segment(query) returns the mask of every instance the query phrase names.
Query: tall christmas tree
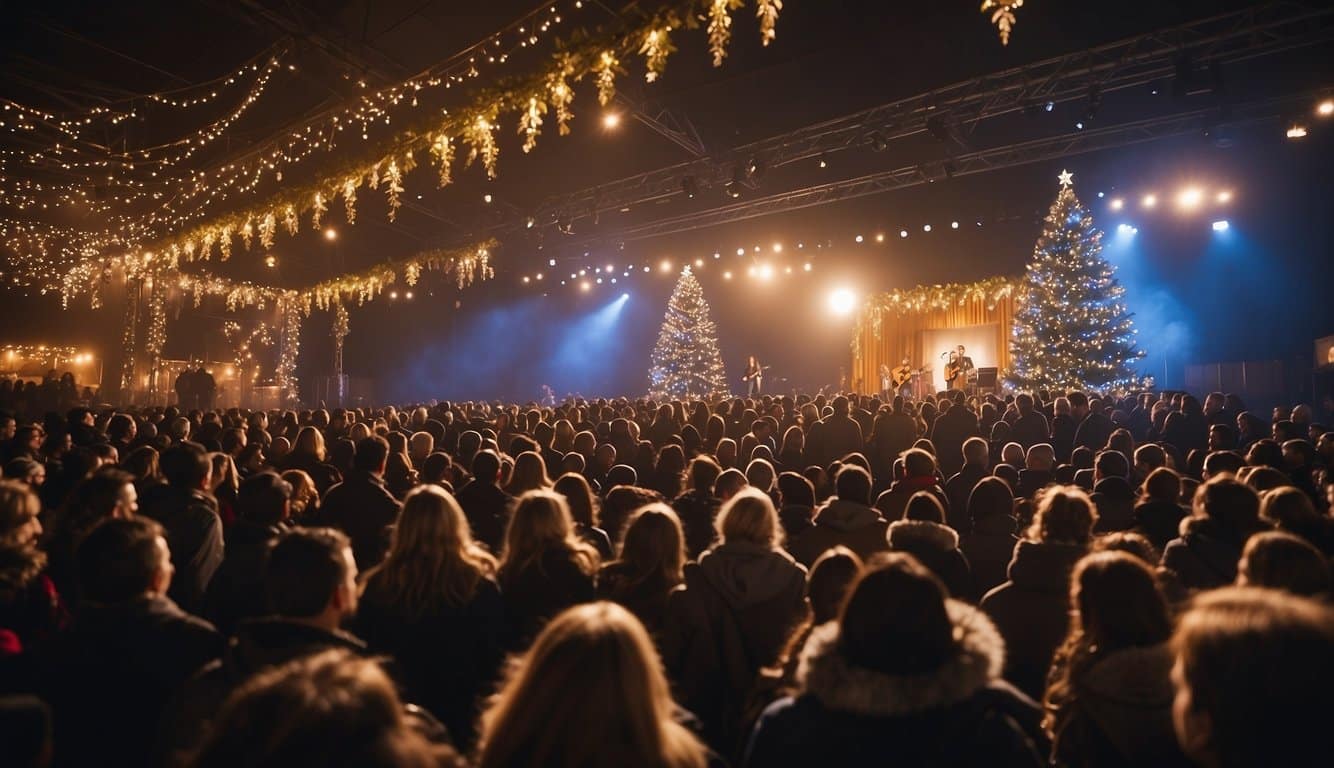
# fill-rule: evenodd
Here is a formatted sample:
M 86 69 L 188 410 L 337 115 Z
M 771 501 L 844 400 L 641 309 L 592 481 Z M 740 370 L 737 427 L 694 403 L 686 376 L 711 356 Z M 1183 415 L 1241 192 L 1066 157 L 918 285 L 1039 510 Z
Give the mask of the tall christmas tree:
M 727 380 L 717 341 L 717 329 L 711 318 L 698 281 L 688 265 L 682 272 L 670 298 L 659 336 L 652 353 L 649 375 L 650 395 L 658 399 L 728 394 Z
M 1115 268 L 1100 256 L 1102 232 L 1095 227 L 1090 211 L 1081 204 L 1072 189 L 1072 174 L 1064 170 L 1060 176 L 1061 189 L 1047 216 L 1024 280 L 1024 290 L 1013 327 L 1011 384 L 1022 389 L 1086 390 L 1101 391 L 1130 387 L 1136 379 L 1132 365 L 1144 356 L 1137 346 L 1132 317 L 1123 302 L 1124 289 L 1115 276 Z

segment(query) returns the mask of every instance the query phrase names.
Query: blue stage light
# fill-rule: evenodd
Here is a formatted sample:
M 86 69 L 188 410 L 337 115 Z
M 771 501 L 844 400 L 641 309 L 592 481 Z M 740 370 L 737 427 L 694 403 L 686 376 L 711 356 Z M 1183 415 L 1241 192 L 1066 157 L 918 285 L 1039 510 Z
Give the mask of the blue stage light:
M 1219 220 L 1212 223 L 1212 229 L 1216 232 L 1226 232 L 1230 227 L 1230 223 L 1226 220 Z

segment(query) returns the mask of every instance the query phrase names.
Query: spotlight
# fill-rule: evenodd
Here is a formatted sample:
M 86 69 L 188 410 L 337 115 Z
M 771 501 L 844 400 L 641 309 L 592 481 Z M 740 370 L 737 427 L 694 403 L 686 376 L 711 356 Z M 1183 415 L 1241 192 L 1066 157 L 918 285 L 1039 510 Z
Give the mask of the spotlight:
M 1289 126 L 1286 131 L 1286 137 L 1289 139 L 1300 139 L 1307 136 L 1307 127 L 1302 123 L 1295 121 L 1289 124 Z
M 410 300 L 414 298 L 413 292 L 411 291 L 406 291 L 404 295 L 404 299 Z
M 885 235 L 882 233 L 876 233 L 875 239 L 877 243 L 883 243 L 885 239 Z
M 610 112 L 604 115 L 602 120 L 604 128 L 609 129 L 614 129 L 618 127 L 621 121 L 621 117 L 618 113 Z
M 745 171 L 748 178 L 757 179 L 763 176 L 766 170 L 766 165 L 762 158 L 757 156 L 753 156 L 746 162 Z
M 543 280 L 544 276 L 543 273 L 540 272 L 535 274 L 535 279 L 539 281 Z
M 745 252 L 745 248 L 738 248 L 736 252 L 737 257 L 738 256 L 744 256 Z
M 277 260 L 274 255 L 270 254 L 265 257 L 264 262 L 265 266 L 269 268 L 275 268 L 277 264 Z
M 758 274 L 760 278 L 767 281 L 772 279 L 774 272 L 771 265 L 765 264 L 759 268 Z
M 526 275 L 522 277 L 522 281 L 524 284 L 528 284 L 530 282 L 530 278 Z
M 628 292 L 623 292 L 622 296 L 620 297 L 623 299 L 627 299 L 630 297 L 629 296 Z
M 873 131 L 868 138 L 868 142 L 875 152 L 882 152 L 886 150 L 889 145 L 883 135 L 878 131 Z
M 646 266 L 643 267 L 643 270 L 645 273 L 650 272 L 650 267 L 646 265 Z
M 783 247 L 781 243 L 774 243 L 771 250 L 775 253 L 780 253 L 783 251 Z
M 681 190 L 688 199 L 693 199 L 698 192 L 697 179 L 693 176 L 684 176 L 681 182 Z
M 701 258 L 697 258 L 694 263 L 696 268 L 702 268 L 704 265 L 704 260 Z
M 809 272 L 811 272 L 813 267 L 811 263 L 810 262 L 806 262 L 803 266 L 804 271 Z
M 841 288 L 833 291 L 829 296 L 828 303 L 830 311 L 836 315 L 841 316 L 849 315 L 855 309 L 856 301 L 856 297 L 851 290 L 845 288 Z
M 1219 220 L 1212 223 L 1212 230 L 1215 232 L 1224 232 L 1230 229 L 1230 223 L 1226 220 Z
M 591 284 L 586 280 L 581 283 L 581 291 L 587 292 L 591 290 Z
M 927 233 L 931 232 L 933 227 L 929 224 L 925 224 L 923 227 L 923 231 Z
M 724 190 L 728 197 L 735 199 L 741 197 L 741 187 L 738 181 L 730 181 L 725 185 Z
M 483 194 L 483 199 L 484 203 L 489 204 L 493 203 L 493 196 L 489 193 Z
M 1105 192 L 1101 191 L 1100 190 L 1097 194 L 1097 198 L 1101 199 L 1105 197 Z
M 908 236 L 908 230 L 904 229 L 900 231 L 900 237 L 906 239 Z
M 860 234 L 855 237 L 855 242 L 860 244 L 864 241 L 864 237 Z
M 395 300 L 399 297 L 397 291 L 391 291 L 389 295 L 390 300 Z
M 1075 124 L 1076 129 L 1079 130 L 1083 130 L 1084 128 L 1084 123 L 1081 121 L 1077 121 Z
M 826 159 L 824 155 L 820 155 L 818 162 L 818 167 L 822 169 L 827 168 L 828 164 Z
M 324 231 L 324 235 L 327 240 L 332 241 L 337 239 L 338 235 L 337 230 L 331 227 L 329 227 Z
M 731 280 L 732 278 L 732 272 L 730 271 L 725 271 L 723 274 L 723 278 L 726 280 Z
M 1232 192 L 1228 190 L 1224 190 L 1217 193 L 1216 200 L 1219 204 L 1225 204 L 1231 201 L 1232 197 Z
M 1324 117 L 1334 115 L 1334 99 L 1327 99 L 1320 101 L 1316 108 L 1317 115 Z
M 1188 210 L 1196 209 L 1202 203 L 1204 195 L 1203 191 L 1197 187 L 1188 187 L 1178 194 L 1176 202 L 1179 207 Z
M 1109 201 L 1109 206 L 1110 210 L 1117 211 L 1121 210 L 1124 205 L 1123 199 L 1119 198 L 1114 198 Z
M 959 227 L 959 222 L 957 221 L 952 221 L 951 224 L 951 228 L 957 230 Z
M 1117 230 L 1118 234 L 1125 236 L 1132 235 L 1136 231 L 1134 227 L 1125 223 L 1118 224 Z
M 1148 208 L 1154 208 L 1157 203 L 1157 198 L 1155 194 L 1148 194 L 1143 197 L 1142 202 L 1143 207 Z
M 1044 106 L 1045 112 L 1051 113 L 1054 109 L 1054 101 L 1047 101 Z
M 526 228 L 530 229 L 534 227 L 536 222 L 534 217 L 528 216 L 525 220 L 525 224 Z
M 553 258 L 548 260 L 548 266 L 551 267 L 555 267 L 556 265 L 556 260 Z
M 663 273 L 671 271 L 672 267 L 672 261 L 664 259 L 660 264 L 660 269 Z
M 603 283 L 603 278 L 599 277 L 600 278 L 597 278 L 595 282 L 600 285 Z
M 721 258 L 721 254 L 720 252 L 716 252 L 712 255 L 715 260 Z
M 611 274 L 614 270 L 614 266 L 609 264 L 605 268 L 605 272 L 609 274 Z

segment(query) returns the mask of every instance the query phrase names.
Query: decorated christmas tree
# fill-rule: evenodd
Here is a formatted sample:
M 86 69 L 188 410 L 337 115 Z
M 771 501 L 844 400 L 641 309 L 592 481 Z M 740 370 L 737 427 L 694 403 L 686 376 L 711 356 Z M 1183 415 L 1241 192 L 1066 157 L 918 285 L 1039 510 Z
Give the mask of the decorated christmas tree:
M 728 393 L 727 379 L 717 341 L 717 332 L 698 282 L 688 265 L 682 272 L 669 301 L 659 336 L 652 353 L 649 375 L 650 395 L 658 399 L 707 396 Z
M 1115 268 L 1100 256 L 1102 232 L 1095 227 L 1092 216 L 1073 193 L 1072 175 L 1064 170 L 1060 176 L 1061 189 L 1047 216 L 1025 276 L 1024 287 L 1013 326 L 1011 385 L 1023 389 L 1084 390 L 1101 391 L 1132 387 L 1136 375 L 1132 367 L 1144 354 L 1137 346 L 1132 318 L 1123 301 L 1124 289 L 1115 276 Z

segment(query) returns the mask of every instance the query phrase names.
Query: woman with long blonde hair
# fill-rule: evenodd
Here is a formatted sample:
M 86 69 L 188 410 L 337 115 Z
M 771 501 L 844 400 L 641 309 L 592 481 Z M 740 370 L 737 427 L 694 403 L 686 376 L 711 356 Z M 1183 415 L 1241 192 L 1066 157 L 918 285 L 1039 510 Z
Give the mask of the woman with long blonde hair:
M 632 516 L 626 530 L 619 559 L 609 563 L 600 570 L 598 581 L 598 594 L 603 598 L 617 602 L 631 611 L 655 635 L 665 622 L 670 596 L 683 583 L 686 558 L 683 530 L 678 516 L 672 508 L 663 503 L 653 503 L 639 509 Z
M 504 597 L 512 647 L 519 648 L 532 639 L 548 620 L 569 606 L 594 599 L 594 576 L 600 563 L 595 549 L 581 540 L 576 533 L 567 503 L 562 495 L 549 490 L 532 490 L 518 498 L 506 535 L 498 577 Z
M 692 733 L 673 719 L 674 703 L 658 657 L 646 631 L 633 615 L 614 603 L 600 602 L 571 608 L 555 618 L 538 637 L 529 652 L 513 666 L 511 674 L 482 717 L 478 767 L 483 768 L 563 767 L 610 768 L 624 766 L 656 766 L 664 768 L 704 768 L 709 754 Z
M 298 469 L 308 473 L 322 497 L 328 489 L 342 480 L 341 474 L 333 465 L 329 463 L 323 433 L 312 426 L 305 426 L 298 432 L 292 449 L 288 455 L 283 458 L 281 465 L 283 469 Z
M 437 486 L 426 485 L 409 492 L 399 515 L 386 559 L 364 576 L 356 629 L 375 652 L 391 655 L 401 665 L 409 699 L 427 708 L 445 723 L 461 747 L 472 740 L 478 698 L 495 678 L 501 659 L 501 641 L 504 630 L 503 604 L 495 578 L 496 560 L 472 539 L 466 517 L 454 497 Z
M 543 460 L 540 454 L 532 451 L 526 451 L 519 454 L 515 459 L 514 465 L 509 482 L 505 489 L 508 494 L 517 497 L 528 491 L 548 489 L 552 488 L 552 482 L 548 474 Z

